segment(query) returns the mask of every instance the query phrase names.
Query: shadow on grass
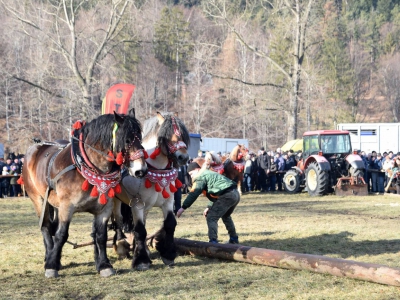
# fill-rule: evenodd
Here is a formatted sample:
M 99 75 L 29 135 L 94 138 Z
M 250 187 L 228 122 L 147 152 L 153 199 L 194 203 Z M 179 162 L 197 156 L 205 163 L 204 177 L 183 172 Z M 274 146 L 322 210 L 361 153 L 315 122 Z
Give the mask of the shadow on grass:
M 367 255 L 378 255 L 388 253 L 398 253 L 400 250 L 400 239 L 390 240 L 384 240 L 372 241 L 368 240 L 362 241 L 355 241 L 350 238 L 354 235 L 350 232 L 345 231 L 335 234 L 325 234 L 313 236 L 305 238 L 295 238 L 276 240 L 271 240 L 267 239 L 263 241 L 246 241 L 246 245 L 253 247 L 292 252 L 316 255 L 337 255 L 344 259 L 352 256 L 357 257 Z

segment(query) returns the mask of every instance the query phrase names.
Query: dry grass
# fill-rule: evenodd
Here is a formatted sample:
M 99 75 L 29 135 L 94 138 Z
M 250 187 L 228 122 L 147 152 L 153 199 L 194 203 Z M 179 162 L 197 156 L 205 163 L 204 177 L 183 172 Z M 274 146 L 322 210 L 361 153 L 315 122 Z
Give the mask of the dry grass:
M 129 260 L 118 261 L 110 248 L 109 254 L 118 275 L 105 279 L 99 277 L 95 270 L 92 247 L 73 249 L 71 245 L 65 244 L 62 259 L 63 268 L 58 279 L 49 280 L 44 277 L 43 263 L 44 249 L 37 219 L 29 199 L 18 198 L 14 199 L 0 199 L 0 299 L 232 299 L 400 299 L 399 287 L 388 286 L 356 280 L 302 271 L 286 270 L 257 265 L 199 257 L 181 256 L 176 259 L 176 267 L 167 269 L 153 251 L 153 265 L 148 272 L 133 271 Z M 238 230 L 241 244 L 258 247 L 341 258 L 396 267 L 400 266 L 400 197 L 391 196 L 345 197 L 327 196 L 320 198 L 311 198 L 306 194 L 296 195 L 255 193 L 244 196 L 233 216 Z M 207 241 L 207 230 L 205 221 L 201 214 L 206 203 L 205 199 L 199 199 L 178 221 L 176 237 Z M 70 228 L 70 241 L 79 243 L 90 241 L 91 219 L 90 214 L 76 214 Z M 148 219 L 148 233 L 153 233 L 161 224 L 161 212 L 154 208 Z M 220 223 L 220 241 L 227 240 L 226 231 Z

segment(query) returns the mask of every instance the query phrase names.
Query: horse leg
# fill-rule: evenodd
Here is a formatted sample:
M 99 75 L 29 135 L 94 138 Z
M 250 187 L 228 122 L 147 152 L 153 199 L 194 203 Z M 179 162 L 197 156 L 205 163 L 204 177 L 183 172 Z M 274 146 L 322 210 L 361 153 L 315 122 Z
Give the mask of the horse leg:
M 155 234 L 156 246 L 157 251 L 160 253 L 161 258 L 165 265 L 170 266 L 174 266 L 174 261 L 177 255 L 176 247 L 174 241 L 174 234 L 177 223 L 173 211 L 173 198 L 165 201 L 165 205 L 162 207 L 164 215 L 164 220 L 163 227 Z
M 134 221 L 134 227 L 133 231 L 134 235 L 134 247 L 132 264 L 132 268 L 136 268 L 138 270 L 148 270 L 152 262 L 150 258 L 148 249 L 146 244 L 147 232 L 145 225 L 144 207 L 140 208 L 136 207 L 137 206 L 132 206 L 132 213 Z
M 111 212 L 107 212 L 107 209 L 104 209 L 101 214 L 95 215 L 92 228 L 93 232 L 92 233 L 94 244 L 94 253 L 95 259 L 96 269 L 100 274 L 101 277 L 108 277 L 115 274 L 115 271 L 112 266 L 107 256 L 106 248 L 107 246 L 107 223 L 110 216 Z M 112 209 L 110 206 L 110 210 Z
M 65 221 L 59 221 L 57 231 L 55 232 L 54 237 L 51 237 L 53 229 L 52 230 L 53 225 L 51 223 L 50 218 L 44 221 L 42 229 L 42 233 L 44 237 L 46 249 L 45 268 L 45 276 L 48 278 L 54 278 L 58 277 L 58 272 L 61 267 L 61 256 L 62 248 L 68 238 L 68 233 L 70 222 L 70 217 Z
M 53 237 L 55 234 L 57 228 L 51 220 L 49 209 L 50 208 L 44 208 L 42 209 L 46 209 L 46 211 L 44 215 L 41 231 L 45 248 L 45 257 L 44 262 L 46 263 L 48 259 L 49 255 L 49 254 L 52 250 L 54 246 L 54 242 Z M 58 222 L 57 225 L 58 227 Z
M 126 237 L 122 230 L 123 225 L 123 218 L 121 212 L 121 206 L 122 202 L 115 199 L 114 204 L 112 216 L 112 226 L 115 232 L 113 240 L 113 248 L 115 252 L 118 256 L 118 259 L 130 258 L 129 252 L 130 250 L 130 246 L 128 242 L 126 241 Z M 128 208 L 130 210 L 129 205 Z
M 242 188 L 242 184 L 244 175 L 243 173 L 239 173 L 238 178 L 238 191 L 241 196 L 243 191 Z

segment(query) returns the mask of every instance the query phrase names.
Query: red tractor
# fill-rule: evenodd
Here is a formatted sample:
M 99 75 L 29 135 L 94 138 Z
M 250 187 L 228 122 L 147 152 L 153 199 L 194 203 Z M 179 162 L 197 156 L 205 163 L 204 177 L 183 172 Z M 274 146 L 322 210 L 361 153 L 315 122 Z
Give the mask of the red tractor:
M 297 165 L 285 173 L 283 181 L 285 190 L 290 193 L 295 193 L 300 192 L 305 188 L 311 196 L 320 196 L 334 191 L 338 195 L 368 195 L 367 186 L 363 178 L 365 167 L 361 157 L 357 153 L 352 151 L 350 136 L 348 131 L 332 130 L 318 130 L 303 133 L 303 151 L 302 156 Z

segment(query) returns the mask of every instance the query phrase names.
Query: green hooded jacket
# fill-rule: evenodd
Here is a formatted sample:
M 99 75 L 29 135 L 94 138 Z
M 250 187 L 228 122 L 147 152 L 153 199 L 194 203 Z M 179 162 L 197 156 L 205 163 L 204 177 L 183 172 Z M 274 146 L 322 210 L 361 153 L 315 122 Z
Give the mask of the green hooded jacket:
M 195 201 L 203 191 L 206 191 L 208 199 L 212 202 L 215 202 L 220 194 L 226 190 L 231 188 L 235 188 L 237 185 L 235 182 L 220 174 L 209 170 L 204 170 L 199 172 L 193 180 L 193 184 L 191 189 L 183 203 L 181 208 L 185 209 L 189 208 Z

